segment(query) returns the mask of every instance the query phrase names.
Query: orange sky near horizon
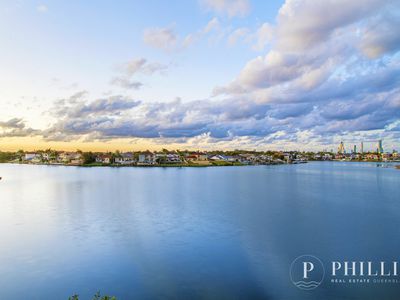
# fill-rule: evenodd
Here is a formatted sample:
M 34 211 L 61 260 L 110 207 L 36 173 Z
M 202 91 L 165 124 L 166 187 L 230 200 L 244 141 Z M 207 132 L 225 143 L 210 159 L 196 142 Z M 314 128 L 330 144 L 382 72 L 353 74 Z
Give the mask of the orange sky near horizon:
M 102 142 L 93 142 L 71 141 L 44 141 L 39 138 L 29 137 L 20 137 L 18 138 L 6 138 L 0 139 L 0 151 L 17 151 L 21 149 L 25 151 L 42 150 L 48 149 L 72 151 L 79 149 L 83 151 L 102 151 L 102 152 L 119 150 L 124 151 L 133 150 L 138 151 L 147 150 L 158 150 L 164 148 L 175 149 L 178 147 L 170 147 L 173 145 L 168 145 L 164 146 L 151 144 L 144 141 L 132 143 L 131 141 L 127 141 L 122 139 Z M 181 146 L 180 148 L 185 148 Z
M 73 151 L 80 150 L 85 151 L 112 152 L 117 150 L 124 151 L 143 151 L 147 150 L 154 151 L 158 151 L 164 148 L 170 150 L 189 150 L 193 151 L 202 150 L 214 150 L 218 147 L 218 150 L 233 150 L 239 148 L 229 144 L 223 145 L 219 144 L 215 147 L 196 145 L 173 143 L 167 143 L 163 144 L 147 139 L 138 139 L 134 140 L 130 139 L 114 139 L 107 141 L 94 141 L 90 142 L 78 141 L 46 141 L 38 137 L 14 137 L 12 138 L 0 138 L 0 151 L 17 151 L 19 150 L 30 151 L 51 149 L 61 151 Z M 254 149 L 242 149 L 245 150 L 255 150 Z

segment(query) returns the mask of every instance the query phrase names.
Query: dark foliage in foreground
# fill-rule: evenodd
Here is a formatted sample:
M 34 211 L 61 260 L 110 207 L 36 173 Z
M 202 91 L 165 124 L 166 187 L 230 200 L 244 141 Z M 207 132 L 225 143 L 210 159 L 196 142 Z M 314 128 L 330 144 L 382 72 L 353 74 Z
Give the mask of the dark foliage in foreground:
M 92 299 L 93 300 L 117 300 L 117 299 L 114 295 L 113 297 L 107 296 L 101 296 L 100 292 L 97 292 Z M 69 296 L 68 300 L 79 300 L 79 295 L 74 295 L 70 297 Z

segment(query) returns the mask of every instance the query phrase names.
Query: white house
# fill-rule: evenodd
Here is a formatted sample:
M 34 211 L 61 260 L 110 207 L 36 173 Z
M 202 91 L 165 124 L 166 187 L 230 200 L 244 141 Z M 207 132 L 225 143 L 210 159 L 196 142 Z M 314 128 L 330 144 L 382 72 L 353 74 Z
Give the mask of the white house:
M 104 155 L 103 154 L 96 156 L 96 159 L 95 159 L 97 163 L 99 163 L 110 164 L 112 160 L 112 157 L 109 155 Z
M 34 162 L 40 162 L 41 158 L 40 154 L 34 153 L 25 153 L 24 160 Z
M 155 157 L 153 153 L 146 151 L 148 152 L 143 152 L 139 154 L 138 161 L 139 164 L 154 164 L 155 162 Z
M 209 158 L 209 160 L 216 161 L 226 161 L 228 160 L 226 156 L 217 154 L 218 155 L 214 155 Z
M 115 163 L 120 164 L 131 164 L 135 162 L 133 153 L 129 152 L 127 153 L 123 153 L 119 155 L 119 156 L 115 158 Z

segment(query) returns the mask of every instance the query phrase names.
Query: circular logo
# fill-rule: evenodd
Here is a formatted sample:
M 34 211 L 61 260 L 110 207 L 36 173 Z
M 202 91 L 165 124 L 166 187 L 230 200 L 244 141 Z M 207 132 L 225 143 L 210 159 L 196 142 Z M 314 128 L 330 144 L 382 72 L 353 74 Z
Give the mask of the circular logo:
M 319 286 L 322 282 L 324 278 L 325 274 L 325 270 L 323 264 L 320 259 L 312 255 L 303 255 L 296 258 L 292 263 L 290 269 L 290 276 L 292 283 L 300 289 L 306 290 L 310 290 L 314 289 Z

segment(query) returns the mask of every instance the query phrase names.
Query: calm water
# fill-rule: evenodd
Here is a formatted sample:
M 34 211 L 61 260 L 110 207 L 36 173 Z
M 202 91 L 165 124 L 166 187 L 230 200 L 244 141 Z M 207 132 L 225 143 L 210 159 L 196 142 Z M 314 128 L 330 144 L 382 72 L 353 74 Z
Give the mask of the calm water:
M 327 162 L 287 166 L 192 168 L 80 168 L 0 164 L 0 238 L 0 299 L 66 299 L 75 292 L 87 299 L 98 290 L 125 299 L 376 299 L 399 299 L 400 284 L 391 284 L 367 286 L 342 286 L 325 283 L 313 291 L 301 291 L 291 283 L 289 275 L 290 264 L 299 255 L 312 254 L 327 262 L 331 260 L 400 260 L 400 171 L 392 168 L 377 168 L 376 164 L 358 163 L 333 163 Z

